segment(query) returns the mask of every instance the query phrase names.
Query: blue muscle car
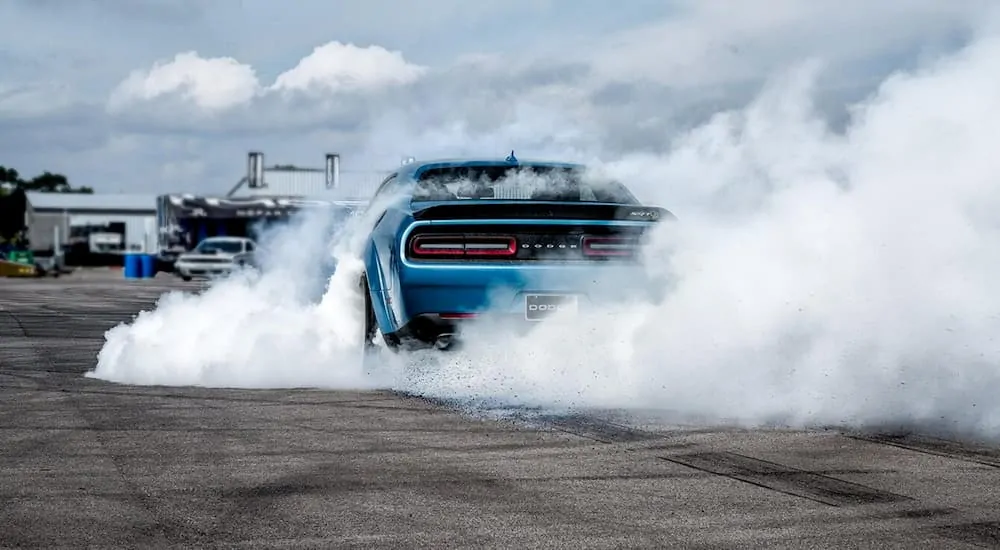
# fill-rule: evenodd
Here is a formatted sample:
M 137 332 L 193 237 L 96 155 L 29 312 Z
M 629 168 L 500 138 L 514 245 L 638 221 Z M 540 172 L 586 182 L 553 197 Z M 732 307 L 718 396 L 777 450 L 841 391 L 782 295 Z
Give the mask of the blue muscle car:
M 379 331 L 389 349 L 435 346 L 443 350 L 459 339 L 462 322 L 485 314 L 507 316 L 526 326 L 555 310 L 582 309 L 636 282 L 636 263 L 644 232 L 674 215 L 662 208 L 643 205 L 619 182 L 590 178 L 581 164 L 517 160 L 512 153 L 505 159 L 470 159 L 412 162 L 399 167 L 382 182 L 368 206 L 378 209 L 365 215 L 377 219 L 363 249 L 364 272 L 359 281 L 364 297 L 366 350 L 370 350 Z

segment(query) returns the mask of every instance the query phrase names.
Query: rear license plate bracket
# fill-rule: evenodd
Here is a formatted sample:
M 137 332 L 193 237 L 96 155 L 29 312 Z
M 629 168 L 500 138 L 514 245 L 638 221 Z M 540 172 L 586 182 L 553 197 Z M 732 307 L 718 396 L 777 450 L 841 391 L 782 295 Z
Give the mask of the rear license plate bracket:
M 578 310 L 579 300 L 577 295 L 569 294 L 553 294 L 533 293 L 531 294 L 526 294 L 524 307 L 525 315 L 525 319 L 529 321 L 540 321 L 554 313 L 567 311 L 575 314 Z

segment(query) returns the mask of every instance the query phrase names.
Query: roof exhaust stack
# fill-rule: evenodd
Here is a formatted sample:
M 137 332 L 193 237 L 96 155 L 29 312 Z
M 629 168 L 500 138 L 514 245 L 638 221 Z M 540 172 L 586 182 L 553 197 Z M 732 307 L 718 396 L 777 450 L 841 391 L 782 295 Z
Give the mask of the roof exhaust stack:
M 264 155 L 260 152 L 250 152 L 248 155 L 247 178 L 247 183 L 248 187 L 253 189 L 265 187 L 264 176 Z
M 325 166 L 326 172 L 326 187 L 329 189 L 339 188 L 340 182 L 340 157 L 339 153 L 328 153 L 326 156 L 326 162 Z

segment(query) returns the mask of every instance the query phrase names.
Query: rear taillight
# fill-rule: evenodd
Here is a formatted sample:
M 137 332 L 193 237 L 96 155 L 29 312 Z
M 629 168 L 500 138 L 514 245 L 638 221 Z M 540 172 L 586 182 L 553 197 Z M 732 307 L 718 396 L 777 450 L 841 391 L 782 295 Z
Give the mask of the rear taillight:
M 584 255 L 589 256 L 628 256 L 634 254 L 638 244 L 637 240 L 632 238 L 587 236 L 583 237 L 581 245 Z
M 415 237 L 411 242 L 411 250 L 415 255 L 424 256 L 445 256 L 464 255 L 464 242 L 459 238 L 455 238 L 447 236 L 435 236 L 431 237 Z
M 419 235 L 412 238 L 410 242 L 410 252 L 415 257 L 434 257 L 438 258 L 449 257 L 478 256 L 512 256 L 516 254 L 516 238 L 507 236 L 483 236 L 456 234 L 449 234 L 445 235 Z

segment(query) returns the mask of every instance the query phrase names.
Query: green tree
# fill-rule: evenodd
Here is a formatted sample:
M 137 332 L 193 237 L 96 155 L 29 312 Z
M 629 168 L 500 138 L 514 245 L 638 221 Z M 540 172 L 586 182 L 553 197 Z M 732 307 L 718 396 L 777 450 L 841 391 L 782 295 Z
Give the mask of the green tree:
M 21 178 L 17 170 L 0 165 L 0 194 L 5 194 L 11 190 L 16 189 L 27 191 L 32 191 L 56 193 L 75 193 L 92 194 L 94 189 L 84 186 L 75 188 L 71 186 L 66 176 L 61 174 L 46 171 L 39 175 L 27 180 Z
M 15 184 L 20 181 L 19 174 L 15 169 L 5 167 L 0 164 L 0 183 L 4 183 Z

